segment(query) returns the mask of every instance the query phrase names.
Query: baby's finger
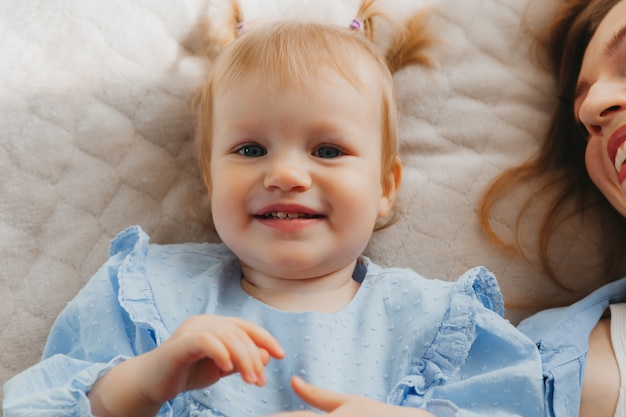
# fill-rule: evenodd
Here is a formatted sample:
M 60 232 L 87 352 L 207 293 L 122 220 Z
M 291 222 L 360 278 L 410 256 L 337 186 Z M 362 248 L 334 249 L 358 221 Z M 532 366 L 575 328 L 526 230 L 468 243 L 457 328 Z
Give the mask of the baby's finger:
M 214 335 L 209 333 L 203 333 L 199 339 L 201 345 L 202 355 L 203 356 L 211 359 L 220 370 L 225 374 L 229 374 L 234 371 L 235 367 L 228 348 L 223 342 L 223 341 Z
M 341 394 L 325 389 L 323 389 L 308 383 L 298 377 L 294 376 L 291 380 L 292 387 L 296 393 L 303 401 L 320 410 L 325 412 L 330 413 L 349 401 L 351 397 L 345 394 Z
M 265 416 L 268 417 L 319 417 L 319 414 L 316 413 L 311 411 L 305 410 L 303 411 L 296 411 L 286 412 L 269 416 Z
M 258 347 L 244 330 L 238 329 L 239 330 L 223 335 L 222 341 L 228 349 L 230 357 L 233 362 L 235 367 L 245 382 L 253 384 L 261 385 L 265 384 L 264 369 L 269 361 L 269 354 L 265 349 Z
M 264 354 L 240 328 L 233 331 L 218 334 L 206 333 L 202 334 L 199 338 L 200 342 L 201 356 L 211 359 L 220 371 L 223 376 L 232 374 L 236 372 L 240 374 L 243 380 L 248 383 L 260 385 L 265 384 L 265 379 L 263 373 L 264 366 L 269 360 L 269 355 L 266 351 Z M 198 354 L 194 354 L 195 358 L 199 359 Z
M 264 366 L 268 364 L 271 358 L 270 354 L 265 349 L 261 348 L 259 348 L 259 352 L 261 360 Z
M 279 359 L 283 358 L 285 356 L 285 352 L 276 339 L 265 329 L 251 322 L 237 318 L 233 318 L 239 327 L 243 329 L 259 348 L 263 348 L 273 357 Z

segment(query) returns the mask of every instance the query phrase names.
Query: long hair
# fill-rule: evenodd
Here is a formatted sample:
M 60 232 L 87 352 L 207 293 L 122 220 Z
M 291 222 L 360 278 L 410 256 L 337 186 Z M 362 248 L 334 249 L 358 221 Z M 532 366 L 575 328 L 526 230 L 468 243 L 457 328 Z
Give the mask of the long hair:
M 551 116 L 549 125 L 538 153 L 524 164 L 507 170 L 501 174 L 488 186 L 479 203 L 479 215 L 482 228 L 490 239 L 501 247 L 515 250 L 524 255 L 520 242 L 520 225 L 525 214 L 534 202 L 552 199 L 540 222 L 538 241 L 540 262 L 550 277 L 558 284 L 563 286 L 551 264 L 548 248 L 558 226 L 574 214 L 585 216 L 594 212 L 600 214 L 592 218 L 599 219 L 603 242 L 605 273 L 609 279 L 615 279 L 623 260 L 626 247 L 626 219 L 613 208 L 591 181 L 585 165 L 585 153 L 587 134 L 579 126 L 575 118 L 573 100 L 585 50 L 601 21 L 619 0 L 571 0 L 563 2 L 562 6 L 538 40 L 540 47 L 556 81 L 558 101 Z M 539 189 L 528 198 L 517 213 L 515 230 L 516 242 L 507 242 L 494 231 L 491 221 L 491 215 L 496 204 L 512 190 L 536 179 L 541 179 Z
M 213 62 L 209 74 L 196 99 L 196 151 L 204 182 L 210 193 L 211 187 L 210 169 L 212 134 L 213 98 L 216 92 L 223 90 L 252 74 L 260 74 L 274 86 L 307 88 L 307 80 L 319 75 L 320 68 L 329 68 L 341 75 L 357 88 L 361 87 L 361 77 L 355 70 L 355 61 L 364 57 L 377 66 L 382 94 L 381 100 L 382 118 L 381 122 L 382 156 L 381 183 L 385 192 L 388 185 L 386 180 L 399 160 L 398 149 L 398 114 L 392 73 L 409 64 L 432 64 L 424 50 L 433 42 L 427 31 L 424 13 L 415 14 L 404 26 L 394 26 L 394 35 L 385 55 L 374 41 L 374 17 L 386 17 L 373 0 L 364 0 L 356 15 L 360 28 L 297 21 L 282 21 L 250 29 L 242 30 L 244 22 L 239 7 L 235 4 L 232 22 L 238 35 L 219 53 Z M 377 230 L 392 223 L 398 216 L 395 204 L 390 215 L 376 225 Z

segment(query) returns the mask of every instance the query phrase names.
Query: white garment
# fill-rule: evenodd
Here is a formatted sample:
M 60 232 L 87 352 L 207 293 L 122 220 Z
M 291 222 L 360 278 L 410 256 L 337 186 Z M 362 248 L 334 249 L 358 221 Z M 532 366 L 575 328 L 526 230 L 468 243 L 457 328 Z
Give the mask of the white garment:
M 626 303 L 610 304 L 611 316 L 611 338 L 613 347 L 619 367 L 621 381 L 618 401 L 614 417 L 626 417 L 626 386 L 625 382 L 626 372 Z

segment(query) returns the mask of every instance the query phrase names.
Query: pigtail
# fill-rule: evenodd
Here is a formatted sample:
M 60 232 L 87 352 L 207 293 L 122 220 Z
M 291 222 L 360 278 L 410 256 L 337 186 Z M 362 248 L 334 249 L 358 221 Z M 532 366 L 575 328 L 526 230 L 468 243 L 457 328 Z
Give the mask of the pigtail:
M 233 34 L 232 41 L 243 32 L 246 30 L 244 22 L 243 15 L 241 8 L 237 0 L 231 0 L 232 10 L 231 18 L 229 19 L 230 25 Z
M 404 26 L 394 32 L 390 45 L 385 56 L 391 72 L 394 73 L 400 69 L 408 65 L 412 65 L 435 66 L 435 61 L 427 54 L 426 50 L 430 47 L 434 45 L 436 41 L 429 28 L 427 21 L 428 10 L 421 10 L 409 18 Z
M 209 3 L 204 13 L 203 19 L 201 19 L 191 35 L 193 42 L 188 42 L 193 45 L 190 49 L 197 51 L 211 61 L 229 44 L 235 40 L 238 36 L 246 30 L 243 17 L 242 9 L 237 0 L 231 0 L 227 1 L 213 1 Z
M 355 19 L 350 26 L 353 29 L 359 31 L 360 29 L 366 38 L 373 42 L 374 40 L 374 25 L 373 19 L 376 17 L 382 17 L 387 19 L 386 14 L 377 6 L 377 0 L 362 0 Z
M 362 32 L 364 36 L 373 43 L 378 35 L 374 33 L 374 18 L 384 18 L 391 28 L 391 37 L 385 57 L 390 70 L 393 74 L 405 66 L 415 64 L 429 66 L 434 66 L 434 61 L 425 51 L 435 43 L 435 39 L 430 30 L 427 23 L 427 10 L 421 10 L 412 16 L 402 25 L 390 18 L 378 5 L 377 0 L 362 0 L 355 19 L 350 26 L 352 29 Z

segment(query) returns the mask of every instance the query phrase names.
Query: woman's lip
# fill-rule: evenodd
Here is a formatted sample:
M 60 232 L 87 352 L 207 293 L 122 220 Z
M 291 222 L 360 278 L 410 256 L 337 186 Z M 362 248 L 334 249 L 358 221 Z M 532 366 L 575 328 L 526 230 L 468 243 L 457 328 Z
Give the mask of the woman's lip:
M 607 144 L 607 150 L 609 158 L 612 164 L 615 165 L 615 159 L 617 155 L 619 149 L 626 140 L 626 125 L 623 125 L 613 132 L 610 137 Z
M 621 184 L 623 185 L 626 180 L 626 169 L 624 168 L 619 171 L 618 172 L 618 178 L 619 184 Z

